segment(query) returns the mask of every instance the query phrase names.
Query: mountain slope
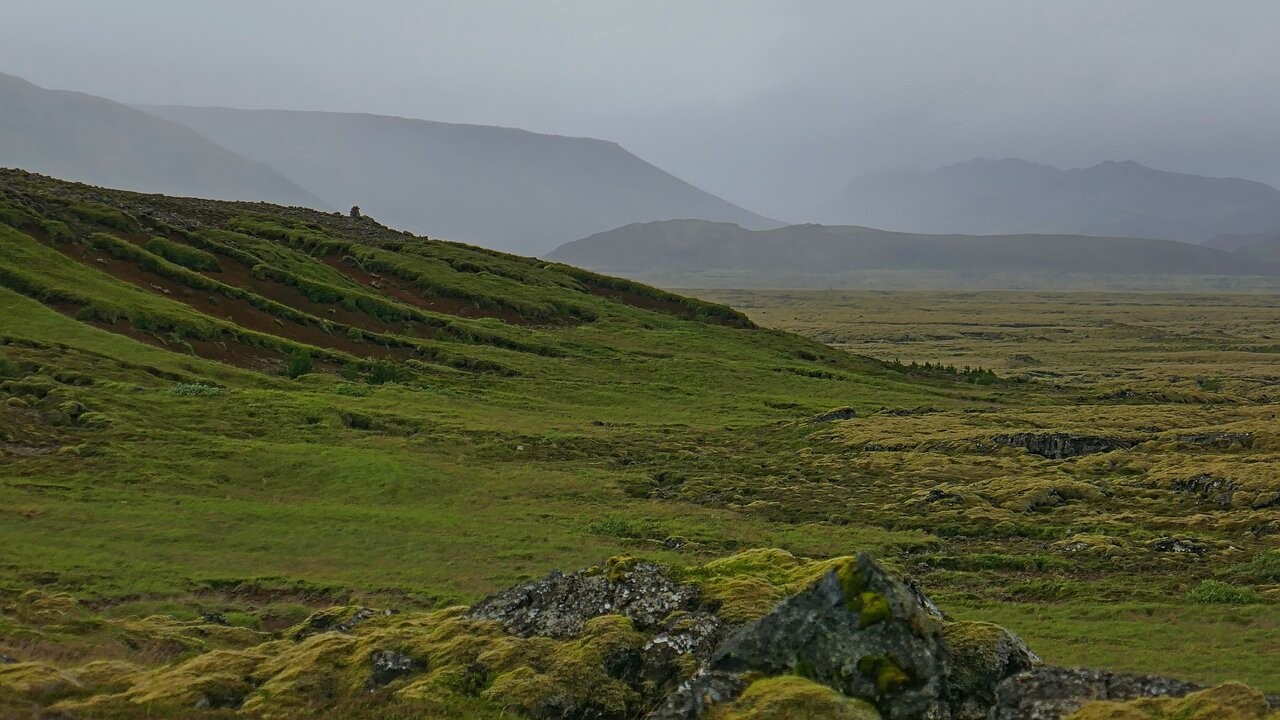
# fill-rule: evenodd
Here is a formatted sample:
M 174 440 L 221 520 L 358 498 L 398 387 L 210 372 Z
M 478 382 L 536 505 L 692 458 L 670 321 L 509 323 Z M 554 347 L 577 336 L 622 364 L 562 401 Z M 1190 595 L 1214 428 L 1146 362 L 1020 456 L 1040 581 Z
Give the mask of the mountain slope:
M 1022 233 L 1076 234 L 1117 237 L 1147 237 L 1199 243 L 1221 233 L 1256 233 L 1280 226 L 1280 190 L 1258 182 L 1232 178 L 1220 179 L 1155 170 L 1132 162 L 1105 162 L 1092 167 L 1065 171 L 1016 159 L 972 161 L 925 173 L 905 172 L 865 176 L 853 182 L 845 192 L 813 211 L 816 220 L 831 224 L 853 223 L 916 233 L 1013 234 Z
M 221 199 L 259 200 L 288 205 L 324 207 L 318 199 L 271 168 L 223 148 L 186 126 L 158 118 L 107 99 L 74 92 L 46 90 L 16 77 L 0 74 L 0 167 L 16 167 L 98 185 L 142 191 Z
M 1258 236 L 1254 241 L 1234 251 L 1235 255 L 1251 260 L 1266 263 L 1280 263 L 1280 231 Z
M 906 234 L 853 226 L 796 225 L 773 230 L 751 231 L 731 224 L 696 221 L 673 221 L 630 225 L 567 244 L 550 253 L 547 258 L 598 270 L 640 277 L 715 271 L 735 272 L 741 278 L 755 282 L 768 278 L 807 277 L 815 281 L 861 271 L 940 271 L 986 275 L 1040 273 L 1118 275 L 1280 275 L 1280 266 L 1254 262 L 1225 252 L 1177 242 L 1154 239 L 1048 235 L 983 236 Z
M 1280 230 L 1273 230 L 1268 232 L 1245 234 L 1221 234 L 1212 238 L 1203 245 L 1230 252 L 1240 257 L 1266 262 L 1280 263 Z
M 539 134 L 508 128 L 454 124 L 371 115 L 286 111 L 253 111 L 213 108 L 146 106 L 144 111 L 189 125 L 226 146 L 273 165 L 336 207 L 360 206 L 366 213 L 397 227 L 526 254 L 542 253 L 565 241 L 631 222 L 688 218 L 730 221 L 753 228 L 778 224 L 733 205 L 672 176 L 610 142 Z

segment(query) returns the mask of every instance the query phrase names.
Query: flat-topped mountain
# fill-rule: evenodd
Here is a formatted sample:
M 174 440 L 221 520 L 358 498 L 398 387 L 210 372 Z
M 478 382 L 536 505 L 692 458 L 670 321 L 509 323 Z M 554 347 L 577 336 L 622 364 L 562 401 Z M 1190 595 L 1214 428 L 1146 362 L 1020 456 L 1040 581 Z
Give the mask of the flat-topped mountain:
M 16 77 L 0 74 L 0 167 L 16 167 L 98 185 L 142 191 L 231 200 L 256 200 L 288 205 L 325 207 L 321 201 L 275 170 L 225 148 L 181 124 L 158 118 L 117 102 L 77 92 L 47 90 Z
M 457 124 L 363 114 L 147 106 L 147 112 L 188 125 L 220 143 L 272 165 L 336 207 L 359 205 L 369 214 L 393 226 L 526 254 L 546 252 L 565 240 L 634 222 L 688 218 L 728 221 L 751 227 L 770 227 L 778 224 L 712 195 L 642 160 L 613 142 L 540 134 L 512 128 Z
M 969 161 L 927 172 L 898 172 L 867 175 L 855 180 L 845 191 L 814 210 L 811 217 L 823 223 L 867 225 L 905 232 L 991 234 L 1037 233 L 1159 238 L 1199 243 L 1221 233 L 1257 233 L 1280 227 L 1280 190 L 1262 183 L 1235 178 L 1215 178 L 1156 170 L 1131 161 L 1105 162 L 1088 168 L 1064 170 L 1019 159 Z
M 549 254 L 547 258 L 597 270 L 652 279 L 675 274 L 729 272 L 743 282 L 782 282 L 784 286 L 802 286 L 808 282 L 862 271 L 922 271 L 978 274 L 1197 275 L 1280 275 L 1280 266 L 1209 248 L 1169 240 L 1032 234 L 996 236 L 908 234 L 855 226 L 795 225 L 772 230 L 752 231 L 732 224 L 697 221 L 673 221 L 629 225 L 566 244 Z

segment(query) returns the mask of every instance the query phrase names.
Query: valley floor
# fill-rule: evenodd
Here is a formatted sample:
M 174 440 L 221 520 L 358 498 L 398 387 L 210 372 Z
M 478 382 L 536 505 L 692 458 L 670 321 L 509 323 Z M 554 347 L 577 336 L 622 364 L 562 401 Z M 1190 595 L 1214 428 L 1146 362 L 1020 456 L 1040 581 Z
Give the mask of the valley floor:
M 939 538 L 939 546 L 901 555 L 898 560 L 960 617 L 985 619 L 1011 626 L 1053 662 L 1088 664 L 1217 680 L 1237 677 L 1273 690 L 1280 688 L 1280 468 L 1277 413 L 1280 396 L 1280 297 L 1270 294 L 756 291 L 693 291 L 694 295 L 740 308 L 762 325 L 793 331 L 840 348 L 893 362 L 991 369 L 1002 379 L 1023 381 L 1033 405 L 896 408 L 841 423 L 813 435 L 830 445 L 807 456 L 841 491 L 820 493 L 808 479 L 755 491 L 787 513 L 819 501 L 824 507 L 857 508 L 883 526 L 926 530 Z M 1053 458 L 992 446 L 992 437 L 1022 433 L 1109 439 L 1123 446 L 1111 451 Z

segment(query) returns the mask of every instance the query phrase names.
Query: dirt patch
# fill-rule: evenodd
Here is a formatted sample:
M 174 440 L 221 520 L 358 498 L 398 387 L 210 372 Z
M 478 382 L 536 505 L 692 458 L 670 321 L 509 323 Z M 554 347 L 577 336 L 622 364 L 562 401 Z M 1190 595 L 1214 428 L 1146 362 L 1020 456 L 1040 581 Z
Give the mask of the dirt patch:
M 184 346 L 174 346 L 153 335 L 137 329 L 123 318 L 112 323 L 99 320 L 80 321 L 102 330 L 126 336 L 145 344 L 175 352 L 193 354 L 198 357 L 246 369 L 266 371 L 280 367 L 286 358 L 285 354 L 277 350 L 252 346 L 248 344 L 230 340 L 216 341 L 206 341 L 188 340 Z M 75 319 L 82 306 L 66 303 L 50 306 L 63 315 Z
M 215 252 L 223 269 L 219 272 L 203 272 L 206 276 L 228 285 L 239 287 L 299 311 L 371 332 L 386 334 L 411 334 L 416 337 L 433 338 L 439 334 L 436 329 L 419 322 L 390 323 L 364 312 L 347 310 L 338 304 L 324 304 L 313 301 L 295 287 L 275 280 L 257 278 L 253 274 L 250 266 L 234 258 Z
M 413 349 L 408 347 L 391 348 L 350 339 L 343 332 L 327 333 L 318 326 L 280 318 L 255 306 L 243 299 L 235 299 L 196 290 L 143 269 L 131 262 L 92 252 L 86 252 L 83 247 L 69 244 L 56 247 L 66 256 L 142 289 L 162 295 L 191 307 L 204 315 L 228 321 L 242 328 L 317 347 L 341 351 L 359 357 L 406 359 L 413 356 Z M 250 345 L 223 341 L 191 341 L 193 349 L 199 343 L 206 352 L 221 356 L 219 348 L 225 345 L 239 345 L 253 350 L 251 357 L 270 352 Z M 240 364 L 232 360 L 216 357 L 220 361 Z M 196 355 L 206 356 L 197 348 Z M 115 332 L 121 332 L 114 327 L 108 327 Z

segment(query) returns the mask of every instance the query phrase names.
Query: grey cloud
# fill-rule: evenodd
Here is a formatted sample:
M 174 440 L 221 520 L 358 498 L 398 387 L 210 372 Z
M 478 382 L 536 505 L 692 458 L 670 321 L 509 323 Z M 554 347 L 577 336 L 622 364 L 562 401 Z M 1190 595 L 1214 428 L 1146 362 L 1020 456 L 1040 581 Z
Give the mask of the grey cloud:
M 1016 156 L 1066 167 L 1130 158 L 1165 169 L 1279 182 L 1280 56 L 1273 34 L 1280 25 L 1280 3 L 1262 0 L 1209 3 L 1193 0 L 1085 0 L 1059 4 L 1008 0 L 861 2 L 840 1 L 603 0 L 412 2 L 124 0 L 108 3 L 45 0 L 9 9 L 0 38 L 0 69 L 49 87 L 76 89 L 130 102 L 357 111 L 520 127 L 537 131 L 608 138 L 694 183 L 760 212 L 795 219 L 866 171 L 899 166 L 937 166 L 978 156 Z

